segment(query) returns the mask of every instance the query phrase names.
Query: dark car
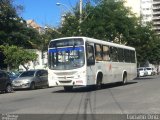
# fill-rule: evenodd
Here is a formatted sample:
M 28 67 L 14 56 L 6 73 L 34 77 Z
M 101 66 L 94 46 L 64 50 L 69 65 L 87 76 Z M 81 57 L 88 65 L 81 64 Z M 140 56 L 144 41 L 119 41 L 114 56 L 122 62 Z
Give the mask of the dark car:
M 12 87 L 12 83 L 8 74 L 7 73 L 7 72 L 0 70 L 0 91 L 4 91 L 8 93 L 9 93 L 13 91 Z
M 48 74 L 47 70 L 39 69 L 37 70 L 31 70 L 22 72 L 17 78 L 12 81 L 13 89 L 34 89 L 40 87 L 45 87 L 43 86 L 47 87 L 46 86 L 48 87 Z
M 11 80 L 13 80 L 19 76 L 22 72 L 23 71 L 9 71 L 11 72 L 7 72 Z

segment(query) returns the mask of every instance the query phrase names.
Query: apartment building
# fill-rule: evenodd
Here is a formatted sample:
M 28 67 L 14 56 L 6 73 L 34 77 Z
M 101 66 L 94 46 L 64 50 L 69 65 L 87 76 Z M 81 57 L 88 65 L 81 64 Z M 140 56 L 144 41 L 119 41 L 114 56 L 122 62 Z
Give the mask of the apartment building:
M 130 7 L 132 12 L 135 13 L 136 16 L 139 17 L 140 17 L 140 0 L 125 0 L 125 6 Z
M 156 34 L 160 34 L 160 0 L 153 0 L 152 7 L 153 5 L 153 19 L 152 17 L 153 25 L 153 29 L 158 33 Z
M 143 26 L 144 24 L 144 27 L 147 23 L 152 21 L 153 13 L 152 7 L 153 9 L 152 5 L 152 1 L 154 0 L 141 0 L 140 3 L 140 8 L 141 22 Z
M 141 0 L 141 9 L 142 25 L 146 25 L 148 21 L 149 22 L 152 22 L 153 24 L 153 30 L 154 30 L 158 33 L 156 34 L 160 34 L 160 0 Z
M 152 22 L 153 24 L 153 29 L 158 33 L 156 34 L 160 34 L 160 0 L 124 0 L 126 1 L 125 6 L 130 7 L 133 13 L 137 13 L 136 14 L 137 17 L 141 17 L 141 21 L 142 25 L 143 25 L 145 26 L 148 22 Z

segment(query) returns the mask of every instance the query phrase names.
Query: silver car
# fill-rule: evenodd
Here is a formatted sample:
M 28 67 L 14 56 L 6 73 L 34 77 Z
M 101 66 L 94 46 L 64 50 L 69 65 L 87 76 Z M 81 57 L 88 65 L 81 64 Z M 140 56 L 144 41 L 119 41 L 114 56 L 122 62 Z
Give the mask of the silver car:
M 48 86 L 48 74 L 47 70 L 39 69 L 37 70 L 32 70 L 26 71 L 22 73 L 17 77 L 19 78 L 14 79 L 12 82 L 13 89 L 32 89 L 32 90 L 36 88 L 41 87 Z

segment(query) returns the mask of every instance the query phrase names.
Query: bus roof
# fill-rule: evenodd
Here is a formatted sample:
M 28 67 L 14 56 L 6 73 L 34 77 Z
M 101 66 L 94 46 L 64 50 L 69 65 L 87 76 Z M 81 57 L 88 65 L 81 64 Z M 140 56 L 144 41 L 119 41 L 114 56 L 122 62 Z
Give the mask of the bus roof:
M 128 46 L 124 45 L 111 42 L 103 41 L 105 40 L 100 40 L 92 38 L 86 37 L 77 36 L 75 37 L 64 37 L 50 40 L 52 41 L 57 40 L 70 39 L 77 38 L 81 38 L 85 41 L 91 42 L 99 44 L 107 45 L 116 47 L 121 48 L 133 50 L 135 50 L 135 48 L 133 47 Z

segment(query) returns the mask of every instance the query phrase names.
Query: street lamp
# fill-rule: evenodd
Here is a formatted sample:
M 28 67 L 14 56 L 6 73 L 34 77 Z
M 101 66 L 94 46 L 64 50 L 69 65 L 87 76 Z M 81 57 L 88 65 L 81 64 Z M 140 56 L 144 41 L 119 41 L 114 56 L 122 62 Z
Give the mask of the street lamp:
M 57 6 L 60 6 L 61 5 L 68 9 L 72 14 L 72 10 L 66 5 L 61 3 L 56 3 Z
M 79 25 L 81 25 L 82 21 L 82 12 L 83 0 L 79 0 L 79 14 L 80 12 L 79 21 Z M 64 4 L 60 3 L 56 3 L 57 6 L 63 5 L 65 7 L 72 13 L 72 11 L 73 10 L 69 9 L 69 7 Z M 79 32 L 81 33 L 81 28 L 79 28 Z

